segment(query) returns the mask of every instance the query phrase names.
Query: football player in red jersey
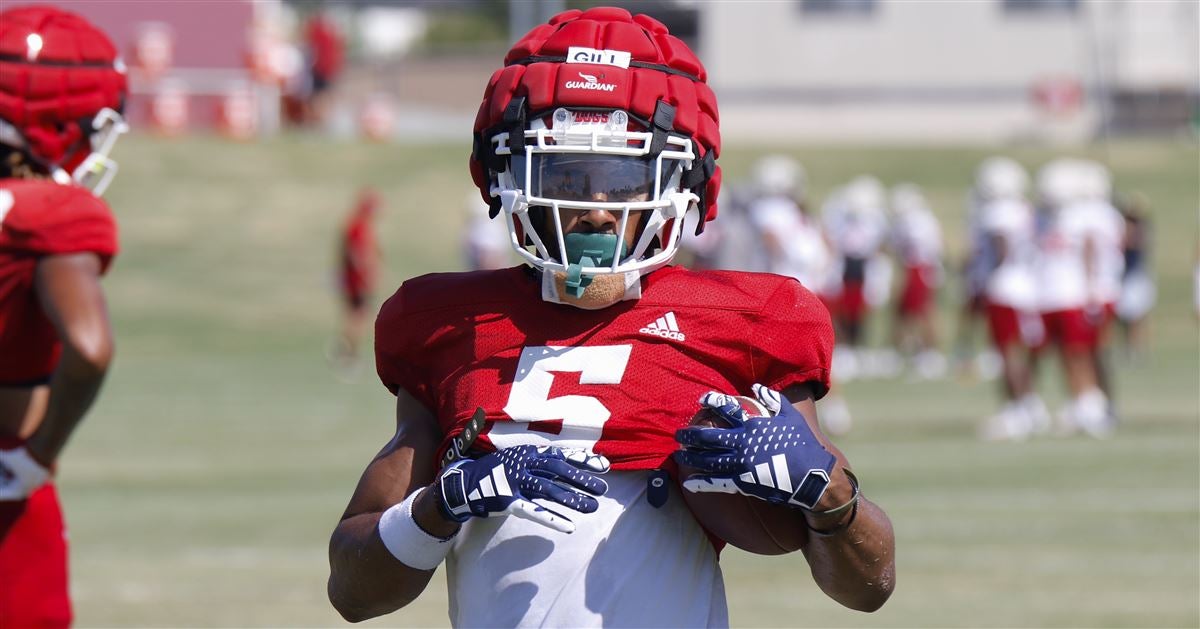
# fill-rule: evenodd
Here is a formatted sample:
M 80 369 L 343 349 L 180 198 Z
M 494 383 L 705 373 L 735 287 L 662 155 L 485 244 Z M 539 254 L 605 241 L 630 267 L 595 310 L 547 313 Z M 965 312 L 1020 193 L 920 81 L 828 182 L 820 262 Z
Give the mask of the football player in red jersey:
M 709 539 L 679 491 L 732 491 L 796 510 L 795 524 L 810 537 L 804 552 L 808 568 L 827 595 L 850 608 L 869 611 L 882 606 L 894 587 L 894 537 L 885 513 L 860 495 L 846 459 L 819 431 L 815 403 L 828 389 L 833 336 L 829 316 L 818 299 L 792 278 L 766 274 L 689 270 L 668 265 L 679 243 L 685 211 L 698 211 L 702 223 L 716 217 L 719 139 L 716 103 L 699 60 L 658 21 L 613 7 L 562 12 L 518 41 L 488 85 L 476 121 L 471 171 L 494 216 L 504 215 L 515 250 L 529 265 L 500 270 L 426 275 L 406 281 L 382 308 L 376 324 L 377 369 L 384 385 L 397 396 L 396 434 L 367 467 L 330 542 L 329 598 L 346 619 L 356 621 L 392 612 L 420 596 L 438 565 L 446 563 L 452 624 L 466 626 L 723 626 L 729 622 L 716 542 Z M 726 394 L 754 391 L 773 416 L 748 420 Z M 734 420 L 732 428 L 686 428 L 701 404 Z M 678 461 L 702 473 L 669 482 Z
M 11 8 L 0 13 L 0 384 L 0 612 L 0 627 L 65 627 L 71 622 L 64 523 L 52 479 L 54 467 L 71 433 L 95 400 L 114 350 L 101 279 L 117 251 L 116 225 L 109 209 L 99 197 L 117 169 L 107 154 L 126 127 L 120 113 L 127 88 L 124 70 L 108 37 L 81 17 L 52 7 Z
M 342 370 L 352 370 L 357 363 L 359 345 L 369 319 L 371 293 L 374 287 L 380 264 L 380 253 L 374 226 L 374 219 L 380 203 L 377 191 L 365 187 L 360 193 L 357 201 L 340 235 L 339 243 L 338 282 L 344 309 L 344 314 L 341 332 L 329 356 L 334 366 Z

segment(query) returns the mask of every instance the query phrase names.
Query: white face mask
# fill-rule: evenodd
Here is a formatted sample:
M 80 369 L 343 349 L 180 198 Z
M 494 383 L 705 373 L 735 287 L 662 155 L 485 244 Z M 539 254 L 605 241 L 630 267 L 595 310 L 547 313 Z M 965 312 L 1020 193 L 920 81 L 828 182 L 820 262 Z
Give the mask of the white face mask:
M 576 114 L 564 108 L 554 111 L 552 128 L 547 128 L 540 118 L 524 134 L 523 148 L 514 151 L 508 131 L 491 137 L 497 155 L 508 157 L 508 170 L 496 174 L 491 193 L 499 198 L 510 233 L 510 243 L 521 258 L 543 272 L 543 295 L 550 301 L 586 307 L 602 307 L 640 293 L 639 276 L 668 264 L 678 249 L 685 212 L 699 200 L 696 194 L 681 189 L 682 176 L 694 166 L 695 156 L 690 139 L 670 135 L 659 155 L 650 156 L 651 133 L 627 131 L 626 112 Z M 565 261 L 556 253 L 569 250 L 559 210 L 604 210 L 617 218 L 616 234 L 626 234 L 625 227 L 645 214 L 640 235 L 624 249 L 617 240 L 608 254 Z M 550 211 L 553 225 L 540 233 L 530 210 Z M 572 299 L 564 288 L 569 280 L 578 293 L 580 276 L 589 278 L 581 297 Z M 612 275 L 614 279 L 595 284 L 602 277 Z M 603 294 L 603 298 L 588 297 Z

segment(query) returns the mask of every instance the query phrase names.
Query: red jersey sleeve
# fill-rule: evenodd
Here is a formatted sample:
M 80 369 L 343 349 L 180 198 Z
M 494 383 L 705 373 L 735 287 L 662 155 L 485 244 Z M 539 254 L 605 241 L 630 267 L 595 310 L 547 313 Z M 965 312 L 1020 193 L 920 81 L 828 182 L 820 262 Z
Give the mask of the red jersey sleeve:
M 789 279 L 779 286 L 765 304 L 751 332 L 753 340 L 751 352 L 753 374 L 756 381 L 776 390 L 781 390 L 796 384 L 810 383 L 818 400 L 829 390 L 834 333 L 829 313 L 819 299 L 794 279 Z
M 402 285 L 382 306 L 376 320 L 375 329 L 375 348 L 377 373 L 384 386 L 395 395 L 402 388 L 431 410 L 437 408 L 432 397 L 432 389 L 424 375 L 427 371 L 417 362 L 420 344 L 411 333 L 420 327 L 412 320 L 411 313 L 406 311 L 405 285 Z
M 0 225 L 0 250 L 39 256 L 91 252 L 99 255 L 104 272 L 118 251 L 117 228 L 111 211 L 104 202 L 83 188 L 42 181 L 17 182 L 0 191 L 10 195 L 11 210 Z

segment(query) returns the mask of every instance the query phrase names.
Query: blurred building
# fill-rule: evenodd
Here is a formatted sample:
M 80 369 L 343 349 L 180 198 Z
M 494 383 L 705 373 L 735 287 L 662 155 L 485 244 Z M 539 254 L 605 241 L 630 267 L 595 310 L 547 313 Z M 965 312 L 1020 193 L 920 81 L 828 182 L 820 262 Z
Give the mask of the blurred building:
M 130 93 L 125 114 L 137 130 L 155 129 L 168 135 L 219 127 L 238 137 L 276 130 L 279 120 L 279 86 L 272 75 L 280 70 L 272 66 L 284 62 L 276 45 L 281 39 L 278 16 L 282 7 L 280 0 L 226 0 L 219 2 L 172 2 L 55 0 L 54 4 L 84 16 L 109 34 L 125 60 L 129 71 Z
M 345 136 L 384 118 L 387 128 L 371 137 L 459 139 L 472 123 L 483 87 L 512 40 L 559 9 L 611 4 L 654 15 L 701 54 L 721 104 L 723 136 L 748 141 L 998 143 L 1020 141 L 1075 143 L 1119 133 L 1173 133 L 1200 125 L 1200 1 L 1191 0 L 512 0 L 505 4 L 480 0 L 340 0 L 226 0 L 221 2 L 61 1 L 62 5 L 85 15 L 110 33 L 130 62 L 132 95 L 128 113 L 137 128 L 157 127 L 163 133 L 219 126 L 237 136 L 274 132 L 280 125 L 279 97 L 292 91 L 292 78 L 307 61 L 296 39 L 300 19 L 318 9 L 331 14 L 347 35 L 347 64 L 326 127 Z
M 968 142 L 1002 142 L 1022 139 L 1080 141 L 1110 132 L 1178 131 L 1194 122 L 1200 85 L 1199 3 L 1194 0 L 980 0 L 959 2 L 862 0 L 795 0 L 788 2 L 687 2 L 700 14 L 700 50 L 721 103 L 723 135 L 733 138 L 778 138 L 782 136 L 814 140 Z

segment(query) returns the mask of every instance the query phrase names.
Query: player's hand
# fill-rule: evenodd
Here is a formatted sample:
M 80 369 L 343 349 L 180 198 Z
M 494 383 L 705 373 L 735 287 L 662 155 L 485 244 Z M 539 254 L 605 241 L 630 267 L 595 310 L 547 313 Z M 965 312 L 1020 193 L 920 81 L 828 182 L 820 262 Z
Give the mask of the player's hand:
M 50 478 L 51 472 L 48 468 L 36 460 L 23 445 L 15 447 L 0 448 L 0 501 L 18 501 L 26 499 Z
M 677 430 L 675 438 L 685 448 L 674 453 L 677 462 L 702 470 L 683 481 L 684 488 L 693 492 L 739 493 L 775 503 L 810 509 L 818 503 L 827 488 L 836 459 L 816 438 L 804 417 L 776 391 L 755 383 L 752 390 L 771 416 L 750 418 L 733 396 L 709 391 L 700 399 L 700 404 L 719 414 L 731 427 L 688 427 Z
M 511 515 L 533 521 L 560 532 L 571 533 L 575 528 L 573 522 L 562 514 L 534 503 L 532 499 L 545 499 L 581 513 L 593 513 L 599 506 L 595 496 L 604 496 L 609 486 L 599 475 L 609 471 L 610 464 L 606 458 L 580 449 L 566 449 L 550 446 L 523 445 L 503 449 L 474 460 L 461 460 L 446 468 L 440 476 L 438 487 L 443 513 L 455 521 L 464 522 L 471 517 L 497 517 Z

